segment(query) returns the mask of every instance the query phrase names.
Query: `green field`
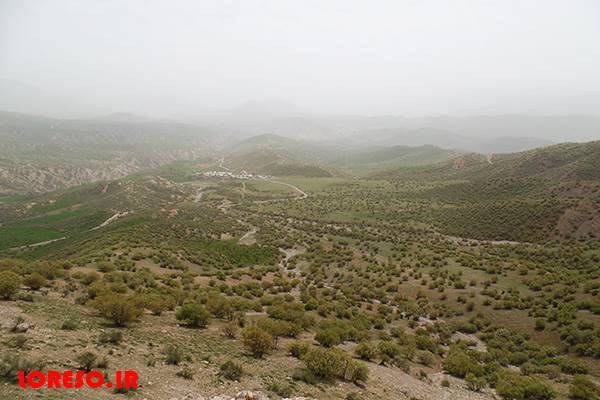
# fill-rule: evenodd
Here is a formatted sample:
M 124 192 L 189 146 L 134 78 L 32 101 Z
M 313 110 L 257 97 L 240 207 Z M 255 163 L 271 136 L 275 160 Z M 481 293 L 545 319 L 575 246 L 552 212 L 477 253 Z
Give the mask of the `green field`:
M 65 235 L 64 233 L 46 228 L 26 227 L 17 227 L 13 228 L 0 228 L 0 249 L 4 249 L 46 241 L 59 238 Z

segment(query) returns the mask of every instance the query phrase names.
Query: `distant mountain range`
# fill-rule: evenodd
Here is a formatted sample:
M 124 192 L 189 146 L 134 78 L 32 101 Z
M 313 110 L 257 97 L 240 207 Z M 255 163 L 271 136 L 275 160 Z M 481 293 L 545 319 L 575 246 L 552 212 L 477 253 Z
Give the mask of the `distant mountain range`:
M 389 117 L 333 116 L 312 114 L 288 103 L 250 103 L 232 111 L 206 118 L 206 125 L 200 125 L 148 118 L 127 113 L 117 113 L 85 119 L 61 119 L 0 111 L 0 193 L 40 192 L 102 179 L 114 179 L 131 173 L 177 161 L 227 157 L 229 163 L 251 172 L 279 175 L 295 173 L 316 176 L 344 173 L 359 175 L 405 166 L 416 166 L 441 162 L 469 152 L 495 154 L 520 151 L 551 145 L 552 140 L 538 138 L 560 138 L 571 132 L 575 138 L 600 137 L 600 118 L 589 116 L 568 116 L 546 117 L 522 116 L 412 118 Z

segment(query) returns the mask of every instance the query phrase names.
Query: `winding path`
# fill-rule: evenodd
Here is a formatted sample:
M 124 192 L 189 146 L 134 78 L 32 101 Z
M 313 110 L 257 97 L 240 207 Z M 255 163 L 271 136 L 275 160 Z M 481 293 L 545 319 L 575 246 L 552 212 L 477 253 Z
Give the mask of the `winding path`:
M 99 225 L 92 228 L 88 231 L 93 231 L 101 228 L 108 225 L 109 224 L 113 221 L 119 218 L 127 215 L 131 213 L 133 213 L 133 211 L 127 211 L 123 212 L 118 212 L 103 222 Z
M 253 202 L 257 204 L 275 202 L 290 200 L 297 200 L 309 198 L 308 194 L 298 187 L 292 184 L 275 180 L 267 179 L 262 179 L 264 180 L 273 183 L 282 185 L 287 186 L 295 190 L 299 195 L 293 198 L 283 198 L 264 200 L 257 200 Z M 218 160 L 218 167 L 222 168 L 230 172 L 233 170 L 223 165 L 226 159 L 222 158 Z M 243 189 L 242 195 L 244 195 L 246 189 L 245 182 L 242 181 Z
M 58 238 L 39 242 L 24 245 L 10 248 L 10 250 L 18 249 L 22 249 L 36 247 L 44 246 L 55 242 L 64 240 L 68 238 L 68 236 L 63 236 Z M 103 222 L 99 225 L 92 228 L 87 232 L 96 230 L 108 225 L 115 220 L 119 218 L 127 215 L 134 212 L 132 211 L 128 211 L 124 212 L 118 212 Z
M 11 248 L 10 250 L 17 249 L 23 249 L 27 248 L 43 246 L 59 241 L 67 239 L 67 235 L 59 238 L 44 241 L 25 245 L 20 246 Z
M 259 204 L 260 204 L 285 201 L 292 200 L 298 200 L 305 199 L 309 197 L 308 194 L 296 186 L 288 183 L 278 181 L 270 180 L 266 180 L 272 183 L 273 183 L 287 186 L 293 189 L 299 193 L 299 195 L 293 198 L 282 198 L 263 200 L 255 200 L 254 203 Z

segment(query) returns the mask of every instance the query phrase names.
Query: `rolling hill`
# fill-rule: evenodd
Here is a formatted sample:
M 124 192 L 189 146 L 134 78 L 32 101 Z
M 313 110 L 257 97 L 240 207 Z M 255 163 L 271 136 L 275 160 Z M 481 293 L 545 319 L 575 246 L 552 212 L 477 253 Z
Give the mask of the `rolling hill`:
M 423 183 L 435 183 L 435 187 L 424 190 L 415 196 L 426 201 L 445 205 L 432 212 L 432 218 L 450 234 L 471 238 L 528 241 L 541 241 L 550 239 L 593 238 L 600 236 L 600 141 L 584 143 L 567 143 L 529 151 L 491 157 L 474 154 L 465 155 L 446 162 L 420 167 L 393 169 L 373 174 L 373 179 L 384 179 L 398 183 L 411 181 Z
M 375 147 L 359 151 L 351 152 L 333 160 L 331 164 L 354 171 L 371 171 L 390 167 L 413 166 L 432 164 L 451 159 L 462 153 L 458 151 L 448 150 L 429 145 L 415 147 L 403 146 L 379 147 Z
M 331 172 L 320 159 L 328 154 L 328 150 L 322 148 L 311 142 L 297 140 L 278 135 L 265 134 L 255 136 L 241 141 L 227 148 L 224 154 L 228 168 L 240 171 L 242 170 L 251 173 L 279 176 L 295 176 L 318 177 L 332 176 Z
M 321 177 L 332 176 L 332 173 L 326 168 L 315 162 L 303 161 L 291 158 L 284 154 L 271 149 L 263 148 L 243 153 L 239 153 L 226 158 L 226 165 L 231 169 L 237 171 L 244 171 L 248 173 L 277 176 L 292 176 Z

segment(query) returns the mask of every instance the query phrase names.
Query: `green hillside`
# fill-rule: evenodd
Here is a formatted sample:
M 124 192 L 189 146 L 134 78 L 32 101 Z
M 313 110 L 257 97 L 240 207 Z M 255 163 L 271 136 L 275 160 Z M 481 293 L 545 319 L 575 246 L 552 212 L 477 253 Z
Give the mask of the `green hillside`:
M 532 240 L 536 241 L 551 238 L 571 238 L 598 237 L 600 231 L 600 141 L 578 144 L 562 144 L 520 153 L 492 156 L 469 154 L 446 162 L 428 166 L 396 169 L 373 174 L 372 178 L 400 182 L 409 181 L 439 183 L 434 187 L 410 196 L 446 204 L 446 208 L 432 212 L 432 217 L 449 233 L 461 236 L 490 239 Z
M 449 160 L 461 154 L 462 153 L 458 151 L 442 149 L 438 147 L 429 145 L 415 147 L 405 146 L 394 146 L 357 151 L 346 154 L 333 160 L 331 164 L 342 167 L 350 171 L 366 173 L 386 168 L 427 165 Z

